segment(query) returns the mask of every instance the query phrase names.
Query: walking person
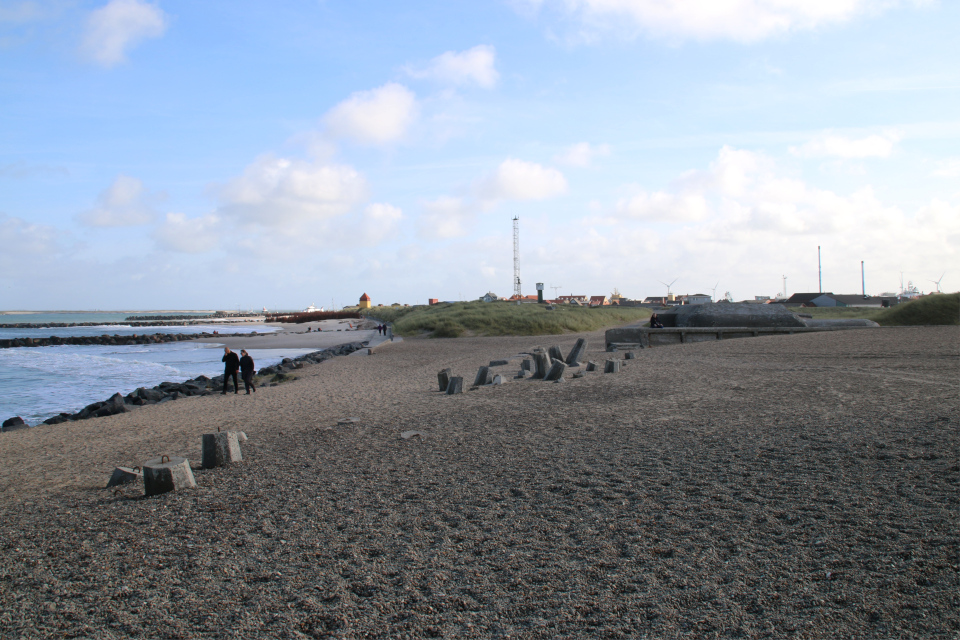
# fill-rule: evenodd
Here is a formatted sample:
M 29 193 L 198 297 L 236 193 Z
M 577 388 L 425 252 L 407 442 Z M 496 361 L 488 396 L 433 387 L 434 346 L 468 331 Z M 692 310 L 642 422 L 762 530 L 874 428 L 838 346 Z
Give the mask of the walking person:
M 238 371 L 240 367 L 240 360 L 236 353 L 232 352 L 229 348 L 225 346 L 222 360 L 225 364 L 223 387 L 222 395 L 227 394 L 227 381 L 232 375 L 235 394 L 238 393 Z
M 242 349 L 239 364 L 242 378 L 244 383 L 246 394 L 250 395 L 251 388 L 255 394 L 256 389 L 252 379 L 255 372 L 255 367 L 253 359 L 246 351 Z

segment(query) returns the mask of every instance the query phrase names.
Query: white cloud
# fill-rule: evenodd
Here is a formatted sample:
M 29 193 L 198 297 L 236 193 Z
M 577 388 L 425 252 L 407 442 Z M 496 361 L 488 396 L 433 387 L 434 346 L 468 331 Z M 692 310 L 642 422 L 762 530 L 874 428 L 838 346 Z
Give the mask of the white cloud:
M 617 211 L 621 215 L 647 220 L 667 222 L 675 222 L 696 221 L 704 219 L 710 213 L 710 208 L 705 198 L 699 194 L 672 194 L 659 191 L 651 194 L 642 192 L 630 198 L 621 199 L 617 205 Z
M 90 13 L 86 23 L 80 50 L 84 55 L 103 66 L 110 67 L 124 61 L 129 50 L 146 39 L 163 36 L 167 26 L 166 15 L 159 7 L 141 0 L 112 0 L 104 6 Z
M 933 176 L 937 177 L 956 178 L 960 177 L 960 158 L 951 158 L 943 160 L 938 163 L 938 168 L 933 172 Z
M 555 161 L 562 164 L 579 167 L 589 167 L 595 157 L 609 156 L 610 152 L 610 146 L 605 144 L 598 145 L 594 145 L 584 142 L 573 145 L 554 157 Z
M 152 222 L 156 216 L 155 212 L 147 202 L 155 197 L 147 193 L 139 179 L 123 175 L 119 175 L 111 186 L 99 195 L 97 207 L 77 215 L 78 220 L 85 225 L 97 227 L 115 227 L 143 225 Z
M 51 226 L 31 223 L 21 218 L 9 216 L 0 212 L 0 246 L 5 247 L 0 253 L 0 259 L 7 260 L 17 257 L 24 257 L 34 255 L 49 255 L 58 252 L 58 244 L 63 236 L 62 232 Z
M 399 223 L 404 217 L 400 208 L 384 203 L 372 203 L 365 208 L 362 219 L 360 238 L 362 243 L 368 246 L 375 246 L 395 236 L 398 232 Z
M 376 89 L 354 93 L 349 98 L 335 106 L 325 115 L 324 120 L 330 134 L 336 137 L 347 138 L 366 144 L 387 144 L 402 139 L 417 118 L 418 108 L 415 94 L 405 87 L 396 83 L 389 83 Z
M 874 157 L 885 158 L 889 157 L 893 151 L 895 145 L 902 137 L 899 132 L 887 132 L 881 135 L 877 134 L 857 139 L 832 135 L 824 135 L 814 139 L 798 147 L 791 147 L 790 152 L 796 156 L 808 158 L 817 157 L 836 157 L 846 159 Z
M 445 196 L 423 203 L 424 212 L 418 219 L 419 234 L 422 238 L 431 239 L 442 239 L 466 236 L 474 221 L 475 210 L 460 198 Z
M 222 221 L 217 215 L 211 214 L 196 218 L 189 218 L 183 213 L 168 213 L 163 223 L 154 230 L 152 235 L 154 239 L 162 248 L 173 251 L 185 253 L 202 253 L 217 248 L 222 232 Z
M 488 201 L 504 199 L 515 200 L 541 200 L 560 195 L 567 191 L 567 181 L 560 171 L 537 164 L 510 158 L 501 163 L 493 173 L 481 181 L 478 189 L 481 199 Z
M 410 75 L 417 78 L 428 78 L 455 85 L 464 85 L 475 84 L 483 88 L 489 89 L 495 86 L 499 78 L 499 74 L 495 68 L 495 47 L 487 45 L 480 45 L 462 52 L 448 51 L 433 59 L 425 69 L 407 69 Z
M 366 198 L 367 185 L 363 176 L 351 166 L 315 163 L 264 155 L 248 166 L 242 175 L 220 189 L 221 206 L 218 211 L 225 217 L 241 222 L 273 227 L 326 220 L 345 213 Z
M 861 14 L 898 4 L 897 0 L 881 3 L 871 0 L 514 0 L 524 14 L 546 8 L 554 9 L 576 20 L 581 29 L 580 39 L 597 40 L 597 34 L 610 31 L 630 36 L 640 33 L 657 38 L 676 40 L 732 40 L 742 42 L 754 42 L 787 32 L 819 28 L 825 25 L 845 22 Z M 911 4 L 923 4 L 918 0 L 911 0 Z

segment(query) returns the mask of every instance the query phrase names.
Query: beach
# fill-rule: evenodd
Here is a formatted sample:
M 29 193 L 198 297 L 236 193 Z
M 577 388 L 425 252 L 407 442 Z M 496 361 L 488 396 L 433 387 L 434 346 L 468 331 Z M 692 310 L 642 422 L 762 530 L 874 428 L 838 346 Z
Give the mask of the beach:
M 522 352 L 558 344 L 566 354 L 579 336 L 588 339 L 587 361 L 624 356 L 603 352 L 603 334 L 500 338 L 408 339 L 294 371 L 298 379 L 246 395 L 190 397 L 113 416 L 0 434 L 0 634 L 10 637 L 307 638 L 955 638 L 960 630 L 960 569 L 957 552 L 960 366 L 957 327 L 900 327 L 741 339 L 640 350 L 616 375 L 593 372 L 557 383 L 515 378 Z M 115 466 L 134 466 L 162 454 L 188 456 L 199 487 L 147 499 L 138 485 L 116 492 L 103 489 Z M 244 462 L 221 469 L 199 470 L 201 435 L 218 429 L 245 431 Z M 353 341 L 360 332 L 298 333 L 300 326 L 280 336 L 222 339 L 233 348 L 254 348 L 252 340 L 283 340 L 285 347 L 313 347 L 305 340 Z M 469 389 L 479 366 L 504 357 L 503 384 Z M 447 367 L 464 377 L 465 394 L 448 396 L 437 391 L 437 371 Z

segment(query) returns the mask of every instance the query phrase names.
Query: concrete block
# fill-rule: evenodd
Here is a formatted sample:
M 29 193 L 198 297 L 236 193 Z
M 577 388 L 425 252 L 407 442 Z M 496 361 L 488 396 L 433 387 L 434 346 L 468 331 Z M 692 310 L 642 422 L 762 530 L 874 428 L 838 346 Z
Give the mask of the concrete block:
M 543 379 L 546 374 L 550 364 L 546 353 L 538 352 L 533 354 L 533 359 L 535 367 L 533 378 L 538 379 Z
M 187 459 L 180 457 L 161 456 L 144 463 L 142 468 L 145 494 L 149 496 L 183 489 L 196 487 L 196 483 Z
M 143 477 L 143 473 L 140 467 L 126 468 L 128 467 L 117 467 L 114 471 L 106 487 L 107 488 L 140 481 Z
M 616 359 L 608 360 L 605 363 L 604 373 L 615 373 L 620 372 L 621 361 Z
M 557 381 L 561 379 L 567 367 L 565 363 L 556 359 L 545 377 L 545 381 Z
M 509 364 L 509 360 L 504 359 L 501 359 L 497 360 L 491 360 L 488 366 L 492 367 L 499 366 L 504 366 Z
M 229 431 L 223 431 L 216 433 L 202 435 L 202 467 L 206 469 L 219 467 L 242 461 L 242 456 L 237 432 Z
M 631 359 L 635 359 L 635 353 L 631 351 L 625 352 L 624 359 L 630 360 Z
M 500 374 L 496 374 L 495 376 L 494 374 L 491 384 L 494 385 L 502 385 L 503 381 L 502 377 Z
M 597 363 L 590 361 L 589 360 L 586 364 L 586 371 L 590 372 L 595 371 L 599 368 L 598 367 Z
M 450 378 L 449 384 L 446 390 L 446 394 L 450 395 L 463 393 L 463 378 L 460 376 L 455 376 Z
M 532 371 L 533 367 L 533 361 L 529 359 L 524 359 L 521 363 L 521 368 L 526 371 Z
M 446 368 L 437 373 L 439 390 L 441 392 L 445 392 L 450 380 L 451 368 Z
M 481 366 L 478 371 L 477 375 L 473 384 L 474 386 L 478 386 L 490 384 L 492 381 L 492 374 L 488 366 Z
M 516 376 L 516 378 L 521 379 L 526 377 L 527 373 L 527 371 L 521 368 Z
M 558 360 L 562 361 L 564 360 L 562 352 L 558 346 L 551 346 L 548 351 L 549 357 L 553 360 Z
M 586 347 L 586 340 L 580 337 L 577 341 L 565 361 L 568 366 L 578 366 L 585 353 Z

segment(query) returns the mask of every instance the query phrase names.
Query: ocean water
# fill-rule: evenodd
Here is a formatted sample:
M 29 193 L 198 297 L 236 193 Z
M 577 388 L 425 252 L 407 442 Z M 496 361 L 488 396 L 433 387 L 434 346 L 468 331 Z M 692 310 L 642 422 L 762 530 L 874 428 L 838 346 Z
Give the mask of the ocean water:
M 18 328 L 0 326 L 0 339 L 7 339 L 28 337 L 33 338 L 41 338 L 53 336 L 64 337 L 97 336 L 107 335 L 111 336 L 118 335 L 126 336 L 136 334 L 176 333 L 191 334 L 217 331 L 222 334 L 233 333 L 249 333 L 255 331 L 259 333 L 272 333 L 277 329 L 260 324 L 225 324 L 218 323 L 214 324 L 175 326 L 142 326 L 132 327 L 128 325 L 103 325 L 76 327 Z
M 78 323 L 95 322 L 102 323 L 123 322 L 129 316 L 140 316 L 213 315 L 210 311 L 176 311 L 172 312 L 154 311 L 87 312 L 77 311 L 58 311 L 56 312 L 17 313 L 0 313 L 0 327 L 4 324 L 27 323 L 37 324 L 50 323 Z
M 20 415 L 31 427 L 61 412 L 76 412 L 91 403 L 104 400 L 118 392 L 125 395 L 139 387 L 151 387 L 165 381 L 182 382 L 202 374 L 212 377 L 222 373 L 222 346 L 187 342 L 150 345 L 103 345 L 32 347 L 0 349 L 0 421 Z M 313 349 L 248 349 L 258 369 L 278 363 L 284 358 L 309 353 Z

